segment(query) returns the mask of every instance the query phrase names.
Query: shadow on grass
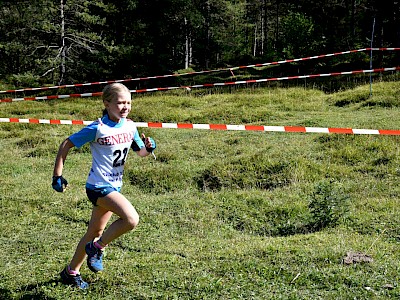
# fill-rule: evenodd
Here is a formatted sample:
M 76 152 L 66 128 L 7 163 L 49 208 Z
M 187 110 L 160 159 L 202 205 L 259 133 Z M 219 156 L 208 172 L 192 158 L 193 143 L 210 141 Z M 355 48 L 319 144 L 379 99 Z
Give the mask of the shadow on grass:
M 59 283 L 59 280 L 53 279 L 46 282 L 39 283 L 22 286 L 15 292 L 4 288 L 0 288 L 0 300 L 9 300 L 13 299 L 26 300 L 41 300 L 43 299 L 52 300 L 57 298 L 50 297 L 44 292 L 41 290 L 43 287 L 48 288 L 52 288 Z

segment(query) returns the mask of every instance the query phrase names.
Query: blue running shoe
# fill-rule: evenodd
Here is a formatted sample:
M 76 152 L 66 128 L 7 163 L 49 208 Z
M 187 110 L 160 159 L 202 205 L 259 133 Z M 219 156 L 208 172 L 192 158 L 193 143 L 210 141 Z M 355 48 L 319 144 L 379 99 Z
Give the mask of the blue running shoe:
M 103 270 L 102 259 L 103 255 L 103 251 L 94 246 L 93 240 L 92 242 L 87 243 L 85 247 L 85 251 L 88 256 L 87 259 L 87 264 L 90 270 L 95 273 Z
M 87 282 L 83 281 L 80 275 L 73 275 L 69 274 L 66 267 L 60 274 L 61 280 L 62 278 L 62 283 L 68 285 L 82 289 L 86 289 L 90 286 L 89 285 Z

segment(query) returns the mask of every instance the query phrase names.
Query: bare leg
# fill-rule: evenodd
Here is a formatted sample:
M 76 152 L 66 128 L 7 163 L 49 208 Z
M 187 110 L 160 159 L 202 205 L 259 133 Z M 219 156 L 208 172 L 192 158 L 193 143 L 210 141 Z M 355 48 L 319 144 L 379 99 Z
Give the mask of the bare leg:
M 105 209 L 99 206 L 94 206 L 92 212 L 91 220 L 90 220 L 87 231 L 78 244 L 74 255 L 69 265 L 72 270 L 79 271 L 86 258 L 85 245 L 92 240 L 101 236 L 108 222 L 112 215 L 112 212 Z
M 93 207 L 91 219 L 87 231 L 78 244 L 74 255 L 70 263 L 71 269 L 79 272 L 79 270 L 86 258 L 85 245 L 94 239 L 101 237 L 102 243 L 107 244 L 127 232 L 134 229 L 137 225 L 139 221 L 139 216 L 135 209 L 132 205 L 123 195 L 118 192 L 112 192 L 106 196 L 98 199 L 97 204 L 98 206 Z M 113 213 L 119 216 L 120 218 L 112 223 L 107 230 L 103 233 L 104 230 Z
M 109 244 L 109 243 L 123 234 L 134 229 L 138 225 L 139 221 L 139 216 L 135 209 L 132 205 L 123 195 L 118 192 L 112 192 L 105 197 L 99 198 L 97 204 L 104 209 L 112 212 L 119 216 L 119 219 L 113 222 L 101 236 L 101 241 L 105 244 Z

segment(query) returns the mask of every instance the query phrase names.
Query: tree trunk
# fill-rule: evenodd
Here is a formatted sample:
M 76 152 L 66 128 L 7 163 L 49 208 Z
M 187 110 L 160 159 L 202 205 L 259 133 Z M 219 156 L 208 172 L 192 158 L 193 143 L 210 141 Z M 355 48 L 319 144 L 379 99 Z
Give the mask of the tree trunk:
M 65 26 L 64 7 L 64 1 L 67 1 L 65 0 L 61 0 L 60 3 L 60 9 L 61 29 L 61 38 L 60 57 L 61 60 L 60 65 L 60 70 L 59 85 L 62 85 L 64 80 L 66 70 L 65 66 L 66 58 L 65 36 Z
M 267 15 L 267 1 L 265 0 L 263 2 L 262 14 L 263 12 L 262 19 L 262 55 L 264 55 L 268 49 L 267 50 L 268 40 L 268 34 Z
M 190 44 L 189 35 L 189 31 L 187 23 L 187 20 L 185 16 L 184 20 L 185 34 L 185 69 L 187 69 L 189 68 L 190 60 Z
M 211 37 L 210 22 L 211 12 L 209 0 L 207 0 L 206 5 L 206 25 L 205 23 L 207 37 L 206 44 L 205 64 L 205 68 L 208 69 L 210 60 L 209 58 L 210 52 L 210 43 Z
M 278 52 L 280 51 L 279 46 L 279 18 L 280 0 L 276 0 L 276 8 L 275 25 L 275 33 L 274 50 Z
M 257 54 L 257 24 L 256 22 L 254 29 L 254 39 L 253 54 L 254 58 Z

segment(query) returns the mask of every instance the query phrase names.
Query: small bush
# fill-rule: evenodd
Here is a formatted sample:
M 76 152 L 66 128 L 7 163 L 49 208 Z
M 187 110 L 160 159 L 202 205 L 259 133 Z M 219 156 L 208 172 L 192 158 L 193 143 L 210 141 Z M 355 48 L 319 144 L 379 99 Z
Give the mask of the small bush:
M 317 184 L 313 193 L 312 194 L 308 207 L 311 214 L 311 219 L 309 224 L 310 230 L 315 231 L 328 227 L 333 227 L 337 225 L 341 218 L 345 217 L 347 212 L 349 196 L 342 191 L 339 186 L 335 185 L 332 181 L 322 181 Z

